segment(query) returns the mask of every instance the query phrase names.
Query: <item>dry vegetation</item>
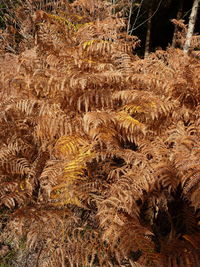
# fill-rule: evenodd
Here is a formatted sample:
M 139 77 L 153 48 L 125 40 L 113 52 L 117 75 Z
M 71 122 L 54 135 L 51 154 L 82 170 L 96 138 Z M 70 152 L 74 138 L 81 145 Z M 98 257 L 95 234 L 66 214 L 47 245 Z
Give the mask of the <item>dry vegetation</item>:
M 113 8 L 107 1 L 76 1 L 72 4 L 66 4 L 66 1 L 53 1 L 46 7 L 42 1 L 26 0 L 21 7 L 11 10 L 6 20 L 12 20 L 14 26 L 9 26 L 1 33 L 0 72 L 0 255 L 3 266 L 73 267 L 162 266 L 170 267 L 183 266 L 199 266 L 200 262 L 200 107 L 200 63 L 197 57 L 184 55 L 182 50 L 170 48 L 166 51 L 159 50 L 142 60 L 132 52 L 139 43 L 138 38 L 126 35 L 122 6 L 116 6 L 114 15 Z

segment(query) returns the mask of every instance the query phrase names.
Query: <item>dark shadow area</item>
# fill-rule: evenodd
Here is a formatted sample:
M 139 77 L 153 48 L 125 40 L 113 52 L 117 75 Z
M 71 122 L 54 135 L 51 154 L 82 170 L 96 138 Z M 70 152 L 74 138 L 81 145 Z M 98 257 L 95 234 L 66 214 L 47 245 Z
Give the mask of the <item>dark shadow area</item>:
M 141 41 L 141 45 L 136 51 L 140 56 L 144 55 L 146 35 L 147 31 L 147 22 L 149 15 L 148 11 L 150 7 L 152 10 L 151 33 L 150 51 L 154 51 L 158 47 L 163 49 L 167 49 L 166 48 L 173 43 L 172 42 L 175 27 L 171 21 L 173 19 L 177 19 L 177 17 L 184 20 L 186 24 L 189 22 L 189 18 L 191 11 L 192 6 L 194 1 L 182 0 L 172 0 L 152 1 L 153 4 L 151 8 L 149 5 L 150 1 L 144 0 L 146 1 L 142 1 L 142 5 L 140 9 L 139 16 L 138 14 L 139 6 L 133 10 L 132 20 L 131 18 L 132 27 L 135 24 L 132 34 L 138 37 Z M 199 11 L 196 23 L 195 32 L 198 33 L 200 32 L 199 24 L 200 22 L 200 13 Z

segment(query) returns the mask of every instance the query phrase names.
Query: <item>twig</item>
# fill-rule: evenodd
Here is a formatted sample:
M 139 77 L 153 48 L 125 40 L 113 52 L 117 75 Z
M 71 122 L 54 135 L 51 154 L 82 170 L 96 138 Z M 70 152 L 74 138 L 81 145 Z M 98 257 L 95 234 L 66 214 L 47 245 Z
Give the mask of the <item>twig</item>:
M 132 34 L 133 31 L 137 29 L 148 21 L 152 19 L 152 17 L 154 17 L 158 10 L 161 4 L 162 0 L 160 0 L 159 4 L 158 4 L 157 8 L 154 13 L 153 13 L 151 17 L 147 17 L 149 18 L 147 19 L 137 26 L 138 27 L 132 28 L 130 35 L 131 34 Z

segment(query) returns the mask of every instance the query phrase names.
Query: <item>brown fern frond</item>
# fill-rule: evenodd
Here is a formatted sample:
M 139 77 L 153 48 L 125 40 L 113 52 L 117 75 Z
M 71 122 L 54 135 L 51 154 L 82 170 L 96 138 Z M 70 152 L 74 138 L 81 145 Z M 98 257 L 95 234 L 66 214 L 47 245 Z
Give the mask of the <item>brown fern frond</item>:
M 183 239 L 185 240 L 180 240 L 176 239 L 170 242 L 170 244 L 162 244 L 164 245 L 163 250 L 164 255 L 165 253 L 165 257 L 163 263 L 163 264 L 167 264 L 167 266 L 189 266 L 198 264 L 199 258 L 199 249 L 195 248 L 191 243 L 189 235 L 187 238 L 187 236 Z
M 99 210 L 98 215 L 100 219 L 100 225 L 104 228 L 104 233 L 103 237 L 112 247 L 113 251 L 115 251 L 117 260 L 120 261 L 124 257 L 128 257 L 129 253 L 132 251 L 142 250 L 144 254 L 144 259 L 151 257 L 149 252 L 152 248 L 152 243 L 145 235 L 151 234 L 148 230 L 138 225 L 139 208 L 136 203 L 139 199 L 143 198 L 143 193 L 139 188 L 146 188 L 147 192 L 149 189 L 149 185 L 151 182 L 151 178 L 143 177 L 142 170 L 140 173 L 139 168 L 134 167 L 133 171 L 126 171 L 122 176 L 118 178 L 116 182 L 111 186 L 108 198 L 98 204 L 100 209 Z M 141 244 L 136 242 L 136 234 L 140 235 Z M 133 239 L 126 238 L 126 234 L 135 236 Z M 116 251 L 116 242 L 120 243 Z M 146 255 L 146 249 L 148 252 Z M 146 186 L 144 185 L 146 182 Z M 127 229 L 129 229 L 127 233 Z
M 199 139 L 196 135 L 196 140 L 193 136 L 189 136 L 182 139 L 179 139 L 179 143 L 176 146 L 174 157 L 175 165 L 178 170 L 179 175 L 182 176 L 181 181 L 183 188 L 183 192 L 185 195 L 195 208 L 199 207 L 198 189 L 199 181 L 199 167 L 198 169 L 199 161 L 199 145 L 197 140 Z
M 40 191 L 39 198 L 42 202 L 42 200 L 46 200 L 50 198 L 50 194 L 52 190 L 52 187 L 56 185 L 57 181 L 61 179 L 63 174 L 63 161 L 57 160 L 49 160 L 51 161 L 47 161 L 45 166 L 39 178 L 40 186 Z
M 155 190 L 157 191 L 168 190 L 168 192 L 172 192 L 176 190 L 179 184 L 180 180 L 177 176 L 176 172 L 174 170 L 173 166 L 170 166 L 170 163 L 166 164 L 161 163 L 156 166 L 155 167 L 155 172 L 156 180 L 154 186 Z
M 162 102 L 160 98 L 157 97 L 151 93 L 147 91 L 143 91 L 127 90 L 126 91 L 122 91 L 114 93 L 113 98 L 119 101 L 122 101 L 122 105 L 125 105 L 124 108 L 127 111 L 132 115 L 136 113 L 147 113 L 145 120 L 151 119 L 152 120 L 159 119 L 160 116 L 169 114 L 173 107 L 172 105 L 169 105 L 168 101 L 164 102 L 165 101 Z
M 7 265 L 62 266 L 78 267 L 89 266 L 115 267 L 130 266 L 199 266 L 199 211 L 200 207 L 199 190 L 199 127 L 200 123 L 199 108 L 199 60 L 191 55 L 184 56 L 181 49 L 168 48 L 166 51 L 159 49 L 142 60 L 132 52 L 139 43 L 138 38 L 125 34 L 127 13 L 131 7 L 131 1 L 121 0 L 114 4 L 108 1 L 93 1 L 79 0 L 68 3 L 64 0 L 27 0 L 23 1 L 19 0 L 17 9 L 6 2 L 7 14 L 5 18 L 6 28 L 0 34 L 1 53 L 0 60 L 0 205 L 0 242 L 14 252 L 13 259 L 5 260 Z M 177 44 L 183 44 L 187 28 L 182 21 L 174 21 L 179 30 L 177 34 Z M 199 36 L 193 36 L 192 46 L 197 48 L 199 44 Z
M 176 25 L 180 28 L 186 31 L 187 29 L 186 25 L 184 24 L 184 20 L 180 20 L 172 19 L 171 22 Z

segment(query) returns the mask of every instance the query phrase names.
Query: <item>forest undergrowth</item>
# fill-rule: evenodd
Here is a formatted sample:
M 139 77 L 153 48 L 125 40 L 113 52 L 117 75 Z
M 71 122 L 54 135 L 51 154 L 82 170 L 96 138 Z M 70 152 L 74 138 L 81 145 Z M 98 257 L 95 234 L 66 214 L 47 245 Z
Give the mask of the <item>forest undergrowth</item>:
M 119 4 L 114 6 L 107 1 L 88 1 L 78 0 L 71 3 L 64 1 L 50 1 L 48 5 L 43 1 L 19 1 L 19 6 L 11 8 L 5 19 L 7 27 L 0 32 L 0 228 L 0 266 L 77 267 L 104 267 L 141 266 L 154 267 L 199 266 L 200 262 L 200 63 L 198 57 L 199 36 L 193 38 L 193 47 L 188 55 L 178 48 L 169 47 L 166 51 L 158 50 L 144 59 L 138 57 L 134 51 L 141 44 L 137 37 L 127 35 L 123 6 Z M 182 44 L 187 28 L 182 22 L 174 21 L 179 27 L 177 43 Z

